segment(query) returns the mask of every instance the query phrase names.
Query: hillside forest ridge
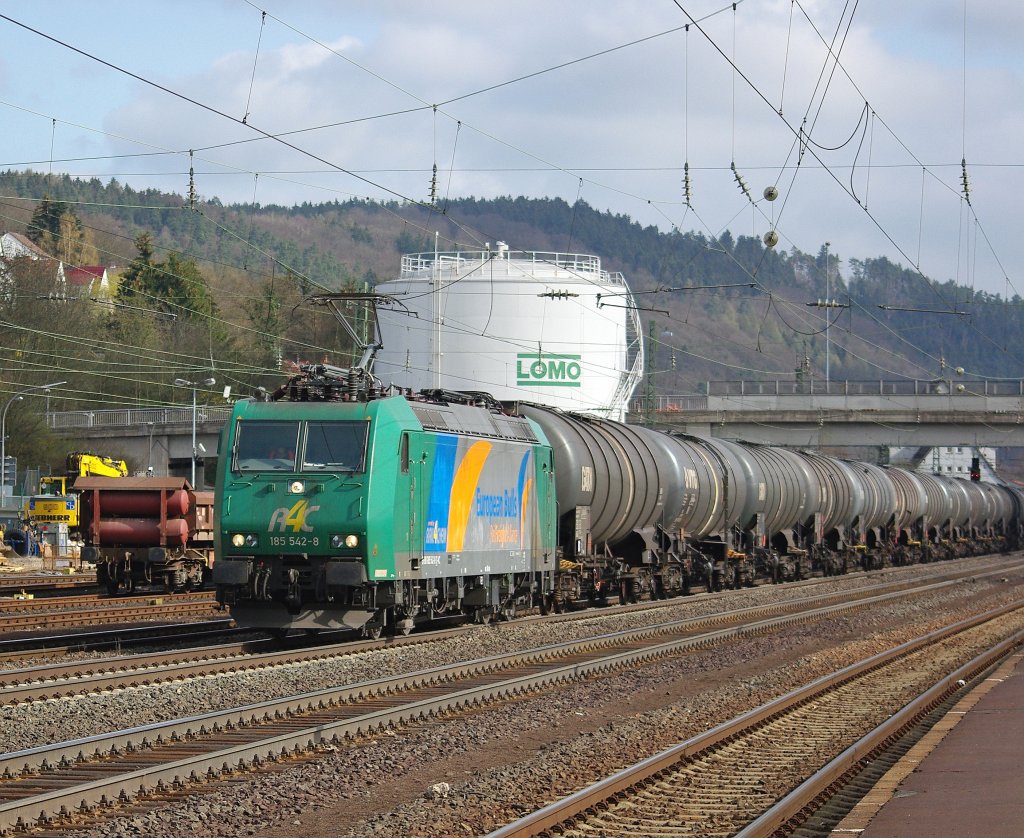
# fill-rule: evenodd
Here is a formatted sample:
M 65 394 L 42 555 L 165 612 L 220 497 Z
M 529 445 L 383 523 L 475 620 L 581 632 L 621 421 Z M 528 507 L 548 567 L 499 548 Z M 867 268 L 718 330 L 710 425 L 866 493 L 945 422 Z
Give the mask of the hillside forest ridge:
M 354 200 L 292 206 L 221 203 L 217 198 L 188 201 L 180 195 L 62 176 L 10 170 L 0 173 L 3 185 L 1 233 L 19 234 L 70 269 L 85 266 L 107 268 L 111 285 L 70 284 L 56 296 L 52 263 L 18 256 L 0 261 L 0 395 L 58 379 L 70 382 L 49 396 L 48 410 L 67 410 L 191 403 L 191 392 L 174 386 L 174 379 L 218 378 L 216 392 L 198 392 L 199 401 L 223 404 L 222 385 L 240 398 L 281 384 L 288 362 L 325 360 L 344 367 L 359 356 L 346 331 L 327 309 L 302 304 L 307 295 L 322 290 L 366 291 L 397 274 L 402 253 L 482 249 L 501 240 L 512 250 L 596 254 L 605 270 L 622 272 L 636 298 L 656 394 L 701 393 L 708 380 L 825 378 L 827 342 L 829 379 L 950 378 L 963 367 L 963 380 L 1023 377 L 1022 299 L 977 291 L 946 278 L 930 278 L 885 258 L 835 253 L 824 242 L 816 254 L 764 245 L 760 237 L 645 228 L 627 217 L 556 199 L 456 199 L 439 206 Z M 48 434 L 37 405 L 12 404 L 6 430 L 21 461 L 61 468 L 69 444 Z

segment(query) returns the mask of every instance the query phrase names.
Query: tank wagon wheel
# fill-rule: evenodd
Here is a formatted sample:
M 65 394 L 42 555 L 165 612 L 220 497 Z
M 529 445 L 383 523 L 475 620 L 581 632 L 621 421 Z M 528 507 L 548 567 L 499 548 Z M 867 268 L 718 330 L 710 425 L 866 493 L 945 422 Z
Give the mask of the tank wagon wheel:
M 107 595 L 114 596 L 118 593 L 119 585 L 116 577 L 107 576 L 106 585 Z

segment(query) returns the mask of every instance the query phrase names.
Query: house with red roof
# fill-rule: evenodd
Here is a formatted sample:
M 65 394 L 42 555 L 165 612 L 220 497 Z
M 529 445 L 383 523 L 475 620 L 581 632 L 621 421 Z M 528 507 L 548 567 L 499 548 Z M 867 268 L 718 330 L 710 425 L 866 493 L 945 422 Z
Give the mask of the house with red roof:
M 114 266 L 93 265 L 69 267 L 65 272 L 69 296 L 108 299 L 112 296 L 112 285 L 109 272 L 113 270 Z
M 21 258 L 26 258 L 38 261 L 44 261 L 54 266 L 55 292 L 63 294 L 67 292 L 65 272 L 63 263 L 43 251 L 27 237 L 19 233 L 5 232 L 0 235 L 0 287 L 9 281 L 9 262 Z

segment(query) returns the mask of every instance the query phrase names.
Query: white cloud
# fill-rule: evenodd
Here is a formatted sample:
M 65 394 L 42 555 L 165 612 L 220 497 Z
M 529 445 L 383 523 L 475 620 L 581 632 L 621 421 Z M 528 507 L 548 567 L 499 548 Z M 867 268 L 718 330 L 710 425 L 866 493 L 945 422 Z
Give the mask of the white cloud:
M 252 198 L 253 172 L 261 172 L 257 200 L 288 202 L 360 195 L 426 197 L 430 166 L 436 161 L 453 196 L 511 194 L 581 196 L 593 205 L 665 227 L 676 221 L 712 234 L 727 226 L 736 234 L 760 234 L 777 222 L 785 244 L 813 252 L 827 239 L 844 258 L 880 255 L 920 264 L 937 278 L 978 276 L 978 286 L 1004 291 L 1002 274 L 960 202 L 960 157 L 966 154 L 975 209 L 1002 264 L 1012 271 L 1024 258 L 1016 231 L 1017 143 L 1024 115 L 1021 63 L 1016 44 L 1024 11 L 1005 0 L 987 0 L 967 6 L 967 95 L 964 91 L 964 21 L 962 0 L 915 4 L 860 4 L 848 33 L 839 29 L 842 68 L 833 71 L 823 39 L 833 40 L 843 6 L 821 0 L 741 2 L 736 11 L 711 0 L 683 3 L 714 43 L 694 26 L 441 106 L 437 116 L 429 109 L 374 120 L 368 117 L 441 102 L 684 25 L 688 19 L 670 3 L 624 2 L 435 2 L 430 4 L 363 1 L 346 3 L 344 16 L 333 3 L 276 3 L 264 25 L 255 80 L 251 81 L 259 18 L 252 8 L 221 4 L 204 19 L 202 4 L 164 22 L 166 40 L 198 43 L 190 61 L 153 63 L 131 51 L 128 67 L 229 115 L 271 133 L 346 123 L 284 138 L 333 166 L 269 139 L 207 151 L 207 146 L 257 137 L 257 132 L 140 84 L 131 85 L 132 97 L 106 113 L 100 86 L 85 91 L 105 129 L 171 150 L 197 149 L 201 193 L 241 202 Z M 172 172 L 153 184 L 184 191 L 187 155 L 110 163 L 111 172 Z M 778 180 L 781 200 L 753 209 L 733 179 L 733 161 L 754 196 Z M 775 111 L 781 107 L 790 127 L 802 127 L 816 143 L 794 178 L 795 136 Z M 696 218 L 682 206 L 681 166 L 690 162 Z M 126 20 L 105 20 L 110 43 L 133 37 Z M 54 72 L 37 80 L 58 111 L 55 88 L 70 83 Z M 365 67 L 367 72 L 276 22 L 275 16 Z M 356 169 L 383 189 L 337 172 Z M 875 116 L 858 127 L 866 99 Z M 141 148 L 111 140 L 112 153 Z M 868 203 L 867 213 L 847 192 Z

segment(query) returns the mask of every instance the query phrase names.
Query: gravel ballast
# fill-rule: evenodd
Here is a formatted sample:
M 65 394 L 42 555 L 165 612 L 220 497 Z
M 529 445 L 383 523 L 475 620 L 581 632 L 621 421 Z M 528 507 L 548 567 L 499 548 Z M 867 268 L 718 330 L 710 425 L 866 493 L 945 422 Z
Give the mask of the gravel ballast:
M 420 727 L 394 731 L 262 774 L 242 774 L 210 786 L 207 794 L 183 794 L 144 813 L 132 813 L 81 832 L 82 836 L 180 836 L 183 826 L 194 836 L 419 836 L 483 834 L 546 802 L 551 788 L 580 788 L 609 773 L 609 765 L 622 767 L 848 663 L 962 617 L 1016 599 L 1021 577 L 1012 574 L 983 578 L 909 601 L 898 602 L 656 663 Z M 282 667 L 0 708 L 0 737 L 11 750 L 364 680 L 698 614 L 806 595 L 806 591 L 783 586 L 679 600 L 670 618 L 664 610 L 615 615 L 605 612 L 574 623 L 499 624 L 480 628 L 457 639 Z M 914 568 L 828 582 L 836 590 L 848 590 L 914 574 Z

